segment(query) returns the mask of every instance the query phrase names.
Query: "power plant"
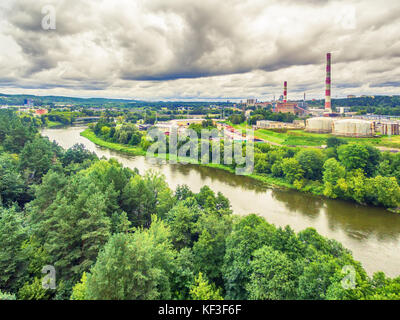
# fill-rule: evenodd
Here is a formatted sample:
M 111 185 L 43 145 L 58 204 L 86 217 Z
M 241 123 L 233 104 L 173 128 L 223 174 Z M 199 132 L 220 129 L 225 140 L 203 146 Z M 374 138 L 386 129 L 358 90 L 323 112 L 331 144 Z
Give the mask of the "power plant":
M 285 80 L 283 84 L 283 94 L 278 102 L 274 100 L 272 103 L 257 103 L 256 99 L 253 105 L 258 106 L 272 105 L 272 111 L 276 113 L 291 113 L 300 116 L 307 114 L 318 115 L 305 121 L 305 131 L 315 133 L 329 133 L 337 136 L 354 137 L 371 137 L 378 133 L 386 135 L 400 135 L 400 122 L 384 122 L 350 118 L 343 119 L 342 114 L 344 116 L 346 107 L 342 107 L 339 113 L 332 111 L 331 90 L 332 80 L 331 76 L 332 66 L 332 54 L 327 52 L 326 57 L 325 97 L 324 109 L 307 109 L 305 101 L 305 93 L 302 101 L 297 102 L 288 100 L 288 81 Z M 286 124 L 273 121 L 268 121 L 260 120 L 255 127 L 267 129 L 286 128 L 297 129 L 304 128 L 304 120 L 302 125 Z
M 279 112 L 284 113 L 290 113 L 298 115 L 303 115 L 307 111 L 303 108 L 299 107 L 298 103 L 294 102 L 288 102 L 287 95 L 287 81 L 284 81 L 283 98 L 283 102 L 281 102 L 273 103 L 273 111 L 279 113 Z

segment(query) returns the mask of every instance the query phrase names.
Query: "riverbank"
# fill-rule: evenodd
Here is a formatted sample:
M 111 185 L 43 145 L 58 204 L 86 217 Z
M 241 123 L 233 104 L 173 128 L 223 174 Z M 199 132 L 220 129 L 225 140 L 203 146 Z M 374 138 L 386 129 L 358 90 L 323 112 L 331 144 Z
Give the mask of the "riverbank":
M 320 186 L 297 187 L 296 185 L 289 183 L 283 179 L 264 175 L 256 174 L 247 174 L 246 176 L 258 181 L 269 187 L 291 189 L 303 193 L 309 194 L 318 197 L 328 198 L 323 193 L 323 188 Z M 137 156 L 146 156 L 147 152 L 143 148 L 128 146 L 116 143 L 108 142 L 96 136 L 92 130 L 88 128 L 80 133 L 81 135 L 97 145 L 103 147 L 130 155 Z M 223 164 L 204 164 L 187 157 L 180 157 L 168 154 L 164 154 L 153 157 L 169 161 L 174 161 L 177 163 L 188 163 L 196 165 L 220 169 L 234 174 L 235 170 Z M 384 208 L 388 212 L 400 214 L 400 208 Z
M 45 124 L 47 125 L 44 127 L 48 128 L 55 128 L 64 126 L 64 124 L 60 122 L 56 121 L 51 121 L 50 120 Z
M 135 156 L 146 156 L 147 151 L 139 147 L 129 147 L 121 144 L 104 141 L 103 139 L 97 137 L 91 129 L 86 129 L 79 134 L 97 145 L 103 147 L 130 155 Z M 221 164 L 215 164 L 211 163 L 207 164 L 203 164 L 188 157 L 179 157 L 174 155 L 166 154 L 167 155 L 156 156 L 156 158 L 162 158 L 166 160 L 173 160 L 179 163 L 186 163 L 213 168 L 215 168 L 233 173 L 235 173 L 235 170 L 225 165 Z M 271 187 L 279 188 L 296 189 L 294 185 L 290 184 L 283 180 L 278 178 L 263 176 L 255 174 L 249 174 L 245 175 L 253 179 L 263 183 Z M 319 196 L 321 194 L 313 194 Z
M 123 145 L 115 143 L 105 141 L 97 137 L 91 129 L 86 129 L 79 134 L 97 145 L 103 147 L 109 148 L 109 149 L 135 156 L 144 156 L 147 154 L 146 153 L 142 148 L 138 147 L 130 147 Z
M 146 156 L 146 151 L 140 147 L 134 147 L 126 146 L 121 144 L 104 141 L 103 139 L 97 137 L 91 129 L 86 129 L 79 134 L 97 145 L 103 147 L 130 155 L 135 156 Z M 246 176 L 251 178 L 264 184 L 269 187 L 278 188 L 283 188 L 290 189 L 320 197 L 326 197 L 321 193 L 316 190 L 311 188 L 306 191 L 302 190 L 282 179 L 273 177 L 256 174 L 255 173 L 246 175 Z M 179 163 L 188 163 L 196 165 L 220 169 L 234 174 L 235 170 L 225 165 L 221 164 L 204 164 L 187 157 L 178 157 L 174 155 L 167 154 L 165 155 L 155 156 L 155 158 L 160 158 L 167 160 L 173 160 Z

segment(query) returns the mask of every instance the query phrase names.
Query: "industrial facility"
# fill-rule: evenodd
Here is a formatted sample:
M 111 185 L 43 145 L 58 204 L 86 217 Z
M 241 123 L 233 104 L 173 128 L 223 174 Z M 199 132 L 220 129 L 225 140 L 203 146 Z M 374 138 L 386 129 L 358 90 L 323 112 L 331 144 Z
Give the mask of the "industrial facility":
M 284 84 L 283 102 L 274 102 L 273 105 L 273 112 L 282 113 L 291 113 L 297 115 L 302 115 L 306 113 L 307 111 L 303 108 L 299 107 L 299 105 L 295 102 L 288 102 L 287 97 L 287 81 L 285 81 Z
M 375 135 L 375 127 L 374 122 L 365 120 L 357 119 L 346 119 L 342 120 L 334 121 L 332 127 L 332 133 L 337 136 L 356 137 L 371 137 Z
M 304 92 L 304 99 L 300 103 L 293 101 L 288 101 L 288 82 L 284 80 L 283 94 L 278 102 L 274 99 L 272 102 L 258 102 L 257 99 L 247 99 L 247 102 L 243 106 L 243 113 L 246 107 L 263 107 L 272 106 L 272 111 L 278 113 L 289 113 L 301 116 L 311 113 L 307 109 Z M 326 117 L 330 117 L 339 116 L 339 114 L 332 112 L 331 103 L 331 53 L 327 53 L 326 76 L 325 85 L 326 83 L 325 96 L 325 108 L 320 110 L 322 115 Z
M 315 133 L 331 133 L 332 131 L 332 126 L 334 121 L 332 118 L 324 117 L 314 117 L 316 118 L 311 118 L 306 120 L 306 127 L 305 131 Z
M 359 137 L 371 137 L 375 135 L 376 131 L 374 122 L 365 120 L 357 119 L 350 119 L 336 120 L 332 118 L 328 117 L 317 117 L 306 120 L 306 132 L 321 133 L 331 133 L 336 136 Z
M 292 123 L 288 123 L 277 121 L 264 120 L 260 120 L 256 122 L 255 129 L 304 129 L 305 125 L 303 120 L 296 120 Z
M 305 102 L 305 96 L 302 104 L 295 102 L 289 102 L 288 97 L 288 82 L 284 80 L 283 94 L 279 101 L 274 101 L 267 104 L 272 105 L 272 111 L 278 113 L 291 113 L 300 116 L 311 115 L 315 116 L 306 120 L 304 126 L 304 120 L 297 123 L 287 123 L 274 121 L 260 120 L 255 124 L 255 129 L 303 129 L 307 132 L 316 133 L 329 133 L 337 136 L 352 137 L 371 137 L 377 134 L 388 135 L 400 135 L 400 121 L 394 121 L 366 118 L 368 119 L 348 118 L 343 117 L 351 115 L 349 107 L 339 107 L 337 112 L 332 112 L 331 95 L 331 86 L 332 82 L 331 73 L 332 54 L 327 52 L 326 60 L 325 97 L 325 104 L 323 109 L 308 109 Z M 255 106 L 262 104 L 253 99 L 249 99 L 246 104 L 254 103 Z
M 306 125 L 305 132 L 322 133 L 331 133 L 338 136 L 357 137 L 372 137 L 379 133 L 383 135 L 400 135 L 400 122 L 384 122 L 360 119 L 354 118 L 338 119 L 327 117 L 314 117 L 306 120 Z
M 378 131 L 383 135 L 400 135 L 400 123 L 398 122 L 380 122 L 382 123 L 378 123 L 376 129 Z

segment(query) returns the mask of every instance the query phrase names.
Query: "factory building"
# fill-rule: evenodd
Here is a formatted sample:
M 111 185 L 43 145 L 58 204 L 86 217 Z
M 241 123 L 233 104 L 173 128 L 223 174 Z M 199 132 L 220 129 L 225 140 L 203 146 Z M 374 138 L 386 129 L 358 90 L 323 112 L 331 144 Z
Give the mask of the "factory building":
M 255 105 L 256 107 L 261 108 L 265 108 L 272 105 L 272 103 L 270 102 L 256 102 Z
M 303 129 L 304 127 L 304 121 L 300 120 L 295 121 L 292 123 L 288 123 L 276 121 L 264 120 L 260 120 L 256 122 L 255 129 Z
M 334 120 L 332 118 L 326 117 L 314 117 L 316 118 L 311 118 L 306 120 L 306 127 L 305 131 L 307 132 L 320 133 L 331 133 Z
M 337 107 L 338 112 L 341 114 L 349 113 L 351 109 L 350 107 Z
M 257 99 L 247 99 L 246 104 L 247 107 L 251 107 L 256 105 L 257 101 Z
M 300 107 L 297 103 L 293 102 L 288 102 L 287 97 L 287 81 L 284 82 L 283 102 L 278 102 L 273 105 L 273 112 L 280 113 L 278 112 L 285 113 L 291 113 L 297 115 L 303 115 L 306 111 L 306 110 Z
M 293 102 L 286 102 L 280 103 L 278 102 L 275 107 L 274 110 L 274 112 L 280 113 L 278 112 L 285 113 L 291 113 L 297 115 L 303 115 L 305 112 L 305 110 L 299 107 L 297 103 Z
M 375 132 L 375 127 L 374 122 L 358 119 L 343 119 L 345 120 L 340 120 L 333 122 L 332 127 L 332 133 L 337 136 L 356 137 L 370 137 L 374 136 Z
M 178 119 L 170 121 L 174 124 L 174 125 L 186 127 L 190 126 L 192 124 L 202 124 L 202 122 L 206 119 L 200 118 L 201 119 L 195 118 L 193 119 Z M 213 121 L 214 123 L 214 120 Z

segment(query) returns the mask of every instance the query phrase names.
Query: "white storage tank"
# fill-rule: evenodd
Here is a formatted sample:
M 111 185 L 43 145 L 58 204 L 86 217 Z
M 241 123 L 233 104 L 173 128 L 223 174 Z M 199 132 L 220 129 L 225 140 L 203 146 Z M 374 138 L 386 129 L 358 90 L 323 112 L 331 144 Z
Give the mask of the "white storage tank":
M 316 118 L 311 118 L 306 120 L 306 127 L 305 131 L 309 132 L 320 133 L 331 133 L 332 131 L 332 125 L 334 120 L 332 118 L 326 117 L 314 117 Z
M 345 119 L 337 121 L 333 124 L 333 134 L 338 136 L 359 137 L 372 137 L 375 133 L 374 122 L 370 121 L 358 119 Z
M 399 135 L 400 133 L 400 127 L 399 123 L 395 122 L 385 122 L 380 125 L 380 130 L 381 134 L 386 135 Z

